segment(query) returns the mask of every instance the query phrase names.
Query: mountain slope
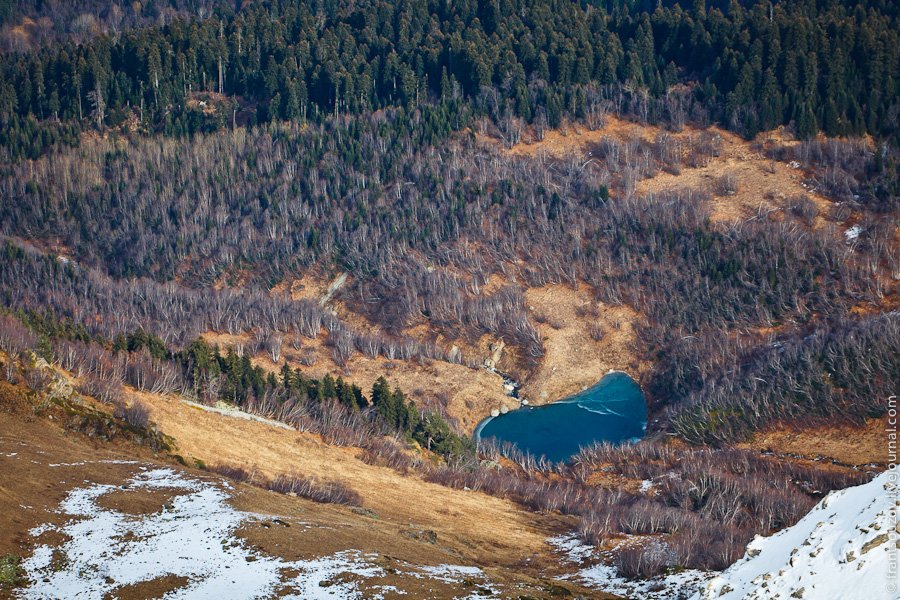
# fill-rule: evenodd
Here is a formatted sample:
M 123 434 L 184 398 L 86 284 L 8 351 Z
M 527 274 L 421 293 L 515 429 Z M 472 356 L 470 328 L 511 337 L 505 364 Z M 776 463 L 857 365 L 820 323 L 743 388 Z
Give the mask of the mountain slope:
M 890 472 L 885 472 L 866 484 L 831 493 L 795 525 L 769 537 L 757 537 L 748 547 L 746 556 L 708 583 L 705 589 L 694 596 L 694 600 L 717 598 L 724 600 L 776 598 L 831 598 L 873 600 L 897 598 L 898 573 L 889 571 L 891 563 L 896 565 L 898 550 L 896 533 L 897 519 L 898 487 Z
M 43 396 L 0 381 L 0 555 L 12 568 L 6 581 L 0 576 L 0 598 L 68 598 L 72 595 L 140 599 L 170 594 L 197 598 L 208 592 L 246 598 L 298 593 L 301 597 L 460 598 L 492 590 L 502 597 L 546 597 L 563 584 L 571 595 L 588 592 L 574 583 L 557 582 L 543 571 L 554 564 L 553 551 L 543 540 L 574 525 L 563 516 L 532 514 L 505 500 L 435 485 L 357 460 L 352 449 L 329 446 L 309 435 L 263 422 L 199 410 L 177 400 L 154 399 L 152 414 L 160 426 L 171 427 L 177 417 L 198 425 L 175 430 L 185 438 L 176 442 L 185 459 L 129 441 L 128 437 L 80 426 L 78 416 Z M 329 479 L 333 476 L 358 488 L 362 507 L 322 503 L 230 480 L 191 465 L 202 465 L 200 458 L 230 460 L 249 469 L 254 465 Z M 195 454 L 203 434 L 209 440 L 203 454 Z M 252 455 L 259 461 L 241 460 Z

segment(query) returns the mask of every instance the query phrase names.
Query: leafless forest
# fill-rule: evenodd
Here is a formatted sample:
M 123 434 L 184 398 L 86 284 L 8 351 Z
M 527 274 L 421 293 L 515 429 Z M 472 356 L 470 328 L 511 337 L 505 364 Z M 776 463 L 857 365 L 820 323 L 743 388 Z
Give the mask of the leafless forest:
M 463 341 L 487 333 L 503 338 L 517 353 L 523 377 L 543 357 L 542 341 L 523 304 L 523 289 L 548 283 L 589 284 L 604 303 L 630 305 L 646 317 L 638 351 L 657 365 L 643 383 L 653 404 L 680 434 L 697 441 L 729 441 L 771 419 L 803 419 L 815 415 L 862 419 L 897 378 L 896 315 L 849 316 L 853 307 L 879 306 L 890 293 L 898 264 L 890 218 L 894 205 L 879 199 L 871 175 L 883 161 L 856 142 L 809 143 L 790 149 L 791 157 L 806 161 L 834 196 L 861 218 L 861 234 L 850 247 L 835 230 L 843 217 L 829 214 L 830 225 L 811 231 L 809 207 L 800 199 L 782 222 L 757 219 L 725 226 L 711 223 L 708 191 L 685 189 L 642 198 L 633 193 L 634 182 L 657 172 L 702 163 L 720 150 L 714 137 L 698 135 L 686 144 L 663 134 L 653 143 L 605 138 L 592 152 L 600 165 L 546 158 L 514 158 L 464 137 L 437 148 L 417 143 L 415 124 L 407 128 L 388 112 L 365 118 L 343 118 L 302 129 L 282 124 L 179 140 L 161 138 L 95 141 L 34 161 L 9 165 L 0 184 L 5 201 L 0 207 L 7 244 L 0 283 L 7 308 L 48 313 L 106 339 L 143 327 L 179 348 L 204 331 L 253 332 L 259 347 L 278 359 L 283 333 L 313 337 L 325 331 L 336 362 L 343 363 L 355 352 L 394 359 L 428 358 L 469 364 L 475 358 L 404 334 L 406 329 L 423 323 Z M 352 276 L 341 298 L 382 331 L 356 331 L 310 301 L 295 301 L 270 287 L 310 272 L 324 277 L 343 270 Z M 507 283 L 488 295 L 481 291 L 492 274 Z M 852 373 L 854 356 L 865 356 L 868 370 Z M 782 333 L 755 333 L 783 322 Z

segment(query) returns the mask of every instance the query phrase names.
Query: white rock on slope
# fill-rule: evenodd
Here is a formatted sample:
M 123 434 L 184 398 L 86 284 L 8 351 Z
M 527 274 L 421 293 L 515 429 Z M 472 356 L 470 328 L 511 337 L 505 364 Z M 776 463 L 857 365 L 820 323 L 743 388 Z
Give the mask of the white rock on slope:
M 831 493 L 795 525 L 769 537 L 758 537 L 748 545 L 747 554 L 732 566 L 708 582 L 703 590 L 693 600 L 750 600 L 799 598 L 813 600 L 895 600 L 899 598 L 897 564 L 899 556 L 897 515 L 900 492 L 897 479 L 900 473 L 885 472 L 866 484 Z

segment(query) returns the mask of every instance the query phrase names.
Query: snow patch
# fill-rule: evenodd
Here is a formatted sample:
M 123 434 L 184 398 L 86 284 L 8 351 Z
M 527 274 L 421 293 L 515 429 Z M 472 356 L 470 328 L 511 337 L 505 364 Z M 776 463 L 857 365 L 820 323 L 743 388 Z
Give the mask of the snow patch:
M 891 562 L 896 566 L 898 558 L 898 534 L 897 507 L 900 502 L 900 490 L 888 471 L 866 484 L 831 493 L 795 525 L 769 537 L 758 537 L 751 542 L 744 557 L 711 581 L 694 599 L 701 600 L 716 598 L 723 600 L 776 598 L 840 598 L 844 600 L 888 600 L 898 598 L 898 575 L 889 570 Z
M 351 549 L 308 560 L 288 561 L 280 557 L 264 555 L 246 545 L 234 532 L 244 523 L 267 519 L 261 515 L 236 510 L 227 502 L 229 485 L 161 468 L 141 467 L 142 471 L 120 486 L 91 483 L 86 487 L 73 490 L 63 500 L 57 512 L 73 518 L 64 525 L 44 524 L 29 530 L 34 539 L 50 531 L 61 533 L 68 540 L 56 546 L 40 545 L 22 565 L 31 583 L 18 594 L 23 599 L 73 598 L 97 598 L 116 595 L 116 589 L 170 575 L 184 577 L 189 581 L 182 587 L 167 594 L 165 598 L 205 599 L 236 598 L 246 599 L 278 597 L 299 600 L 376 598 L 404 593 L 389 585 L 368 585 L 360 591 L 359 581 L 387 576 L 385 571 L 375 563 L 379 556 Z M 100 506 L 99 501 L 106 494 L 137 489 L 178 491 L 157 514 L 132 515 Z M 454 584 L 473 579 L 489 589 L 487 577 L 478 567 L 454 565 L 422 566 L 411 565 L 402 575 Z
M 574 535 L 563 535 L 548 539 L 548 543 L 565 556 L 565 562 L 582 566 L 577 572 L 564 578 L 573 579 L 587 587 L 630 598 L 640 598 L 648 600 L 673 600 L 686 599 L 716 574 L 697 570 L 686 570 L 665 576 L 644 580 L 629 580 L 619 575 L 616 568 L 602 562 L 603 557 L 594 547 L 584 544 Z M 594 562 L 592 566 L 584 566 L 584 562 Z
M 121 587 L 171 574 L 189 579 L 187 586 L 166 595 L 173 598 L 268 598 L 279 592 L 286 598 L 361 598 L 355 582 L 343 580 L 331 581 L 339 574 L 353 574 L 365 579 L 384 574 L 380 568 L 369 563 L 370 557 L 352 549 L 308 561 L 290 561 L 258 554 L 233 534 L 243 522 L 256 515 L 236 510 L 226 502 L 227 496 L 223 489 L 211 482 L 187 478 L 168 468 L 149 470 L 132 478 L 127 485 L 131 489 L 173 489 L 189 493 L 174 496 L 160 513 L 136 516 L 98 506 L 101 496 L 121 488 L 97 483 L 71 492 L 60 506 L 59 512 L 76 518 L 63 526 L 42 525 L 31 530 L 33 537 L 55 529 L 70 539 L 56 548 L 46 545 L 39 546 L 23 566 L 32 583 L 19 594 L 23 598 L 101 598 Z M 284 571 L 300 573 L 292 578 L 283 578 Z
M 485 575 L 480 568 L 471 566 L 449 565 L 444 564 L 435 566 L 420 566 L 416 569 L 428 575 L 428 578 L 446 583 L 458 583 L 467 578 L 473 578 L 484 579 Z
M 857 239 L 862 232 L 864 231 L 862 227 L 858 225 L 855 225 L 845 230 L 844 234 L 845 238 L 848 243 L 853 241 Z
M 283 422 L 248 413 L 233 405 L 220 401 L 214 406 L 209 406 L 198 403 L 182 398 L 181 400 L 184 404 L 203 411 L 210 412 L 224 416 L 254 421 L 283 429 L 294 431 L 296 428 Z

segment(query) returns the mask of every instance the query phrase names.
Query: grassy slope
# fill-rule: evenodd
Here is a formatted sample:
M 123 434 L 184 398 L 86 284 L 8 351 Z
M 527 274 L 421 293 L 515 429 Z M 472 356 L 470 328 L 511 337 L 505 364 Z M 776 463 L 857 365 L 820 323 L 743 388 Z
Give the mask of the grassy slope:
M 544 540 L 572 525 L 561 517 L 532 515 L 507 502 L 478 493 L 453 490 L 397 474 L 389 469 L 367 465 L 354 457 L 354 449 L 329 447 L 312 435 L 281 429 L 267 424 L 200 411 L 174 399 L 146 396 L 142 398 L 152 406 L 152 417 L 162 431 L 175 435 L 181 455 L 259 469 L 269 474 L 293 472 L 340 480 L 352 486 L 362 495 L 364 507 L 375 512 L 376 518 L 354 512 L 348 507 L 318 504 L 299 498 L 286 496 L 238 483 L 230 503 L 239 509 L 261 514 L 264 519 L 243 526 L 237 534 L 262 552 L 291 560 L 312 558 L 351 548 L 380 555 L 377 561 L 392 575 L 378 584 L 395 586 L 415 597 L 452 597 L 467 592 L 466 585 L 418 579 L 402 572 L 401 565 L 461 564 L 482 566 L 492 585 L 513 595 L 545 596 L 551 584 L 545 572 L 559 562 Z M 56 545 L 65 542 L 48 533 L 33 539 L 27 531 L 41 523 L 59 523 L 64 518 L 53 512 L 69 491 L 90 481 L 118 485 L 135 473 L 137 465 L 102 461 L 136 460 L 145 465 L 176 465 L 172 458 L 123 441 L 101 442 L 63 428 L 67 416 L 59 409 L 27 398 L 23 388 L 0 383 L 0 515 L 0 554 L 28 556 L 36 543 Z M 117 491 L 103 498 L 107 506 L 135 515 L 157 513 L 171 498 L 171 491 Z M 170 577 L 130 590 L 123 597 L 138 597 L 170 590 L 185 583 Z M 437 535 L 436 543 L 410 538 L 409 531 L 433 530 Z M 260 525 L 268 517 L 289 523 L 308 523 L 310 527 L 274 527 Z M 176 467 L 192 475 L 209 478 L 210 474 L 187 467 Z M 572 592 L 587 592 L 567 583 Z M 0 590 L 0 598 L 11 592 Z

